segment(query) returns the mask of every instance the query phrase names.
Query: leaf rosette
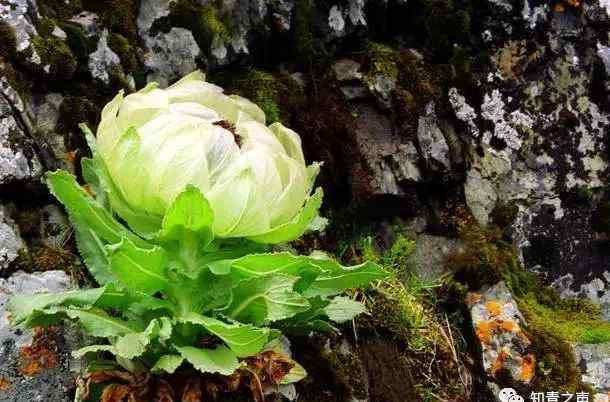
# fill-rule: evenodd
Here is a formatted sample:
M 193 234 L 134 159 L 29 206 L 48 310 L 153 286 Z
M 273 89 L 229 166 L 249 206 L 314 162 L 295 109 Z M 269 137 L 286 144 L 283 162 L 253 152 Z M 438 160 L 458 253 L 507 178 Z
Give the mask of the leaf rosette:
M 104 110 L 97 139 L 83 126 L 94 157 L 83 159 L 83 175 L 88 184 L 81 187 L 74 176 L 62 170 L 46 174 L 47 186 L 66 209 L 74 227 L 78 249 L 87 267 L 101 287 L 54 294 L 17 296 L 8 303 L 14 324 L 31 327 L 49 325 L 66 320 L 77 321 L 85 332 L 100 339 L 100 343 L 73 352 L 76 357 L 111 354 L 127 370 L 173 373 L 186 362 L 199 371 L 229 376 L 276 341 L 283 333 L 307 333 L 313 331 L 337 331 L 336 324 L 348 321 L 364 311 L 363 305 L 340 294 L 346 289 L 364 286 L 387 275 L 378 265 L 368 262 L 349 268 L 321 254 L 301 256 L 283 252 L 269 252 L 266 243 L 284 242 L 300 236 L 317 214 L 321 201 L 321 190 L 309 197 L 314 177 L 305 165 L 297 134 L 280 126 L 265 128 L 262 111 L 246 99 L 222 95 L 221 89 L 202 81 L 202 76 L 194 73 L 161 93 L 154 85 L 124 99 L 120 93 Z M 229 121 L 243 137 L 241 150 L 234 141 L 233 134 L 213 124 L 219 116 Z M 285 381 L 297 381 L 306 374 L 302 367 L 293 362 Z M 236 174 L 230 166 L 250 163 L 249 174 Z M 187 120 L 190 132 L 184 139 L 176 129 L 182 125 Z M 232 193 L 246 190 L 247 201 Z M 213 186 L 225 186 L 217 195 Z M 159 164 L 168 161 L 172 168 Z

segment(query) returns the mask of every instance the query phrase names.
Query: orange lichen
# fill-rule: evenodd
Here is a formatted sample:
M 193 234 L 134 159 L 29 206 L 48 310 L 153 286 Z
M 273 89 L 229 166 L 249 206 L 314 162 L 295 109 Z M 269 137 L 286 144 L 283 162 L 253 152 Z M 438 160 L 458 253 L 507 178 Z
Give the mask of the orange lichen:
M 565 12 L 565 6 L 561 3 L 557 3 L 554 8 L 554 11 L 558 13 L 562 13 Z
M 7 389 L 10 387 L 11 383 L 10 381 L 4 378 L 0 378 L 0 391 L 2 391 Z
M 482 297 L 480 293 L 472 292 L 467 293 L 466 302 L 469 306 L 471 306 L 480 301 L 481 297 Z
M 491 343 L 491 338 L 495 330 L 497 330 L 499 326 L 498 322 L 492 321 L 481 321 L 477 323 L 476 334 L 480 341 L 487 344 Z
M 523 359 L 520 379 L 526 383 L 530 382 L 534 375 L 535 371 L 535 356 L 532 354 L 527 354 Z
M 502 306 L 498 301 L 494 300 L 490 301 L 488 301 L 485 305 L 485 307 L 488 311 L 491 317 L 496 317 L 500 315 L 502 310 Z
M 517 327 L 516 323 L 514 321 L 510 320 L 506 320 L 502 322 L 501 325 L 502 330 L 506 331 L 507 332 L 513 332 Z
M 57 348 L 56 339 L 58 335 L 56 328 L 50 327 L 46 329 L 40 328 L 35 328 L 34 333 L 33 341 L 31 345 L 21 347 L 20 352 L 20 356 L 22 360 L 22 365 L 17 369 L 21 374 L 27 376 L 32 376 L 37 374 L 42 371 L 54 368 L 59 364 L 59 357 L 57 353 Z

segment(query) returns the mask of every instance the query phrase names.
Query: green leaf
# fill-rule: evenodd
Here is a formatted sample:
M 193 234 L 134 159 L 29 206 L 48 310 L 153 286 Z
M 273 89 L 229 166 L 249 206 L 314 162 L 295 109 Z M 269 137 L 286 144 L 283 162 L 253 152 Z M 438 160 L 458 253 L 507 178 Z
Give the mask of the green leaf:
M 114 354 L 126 359 L 132 359 L 140 356 L 145 353 L 147 348 L 154 339 L 158 337 L 161 330 L 161 323 L 157 320 L 152 320 L 144 331 L 136 333 L 130 333 L 118 338 L 114 343 Z
M 169 284 L 166 274 L 166 258 L 165 253 L 161 248 L 157 247 L 149 249 L 142 249 L 137 247 L 127 239 L 124 239 L 116 245 L 108 247 L 110 255 L 111 269 L 125 288 L 141 292 L 145 294 L 151 295 L 166 288 Z
M 82 187 L 77 183 L 75 177 L 66 171 L 60 170 L 46 173 L 47 183 L 50 190 L 57 199 L 61 201 L 66 208 L 71 219 L 78 226 L 84 226 L 92 230 L 104 242 L 112 244 L 120 242 L 123 237 L 130 239 L 136 245 L 143 248 L 149 248 L 150 246 L 147 242 L 135 235 L 114 219 L 112 215 L 84 191 Z
M 209 244 L 213 238 L 212 225 L 214 218 L 214 214 L 207 200 L 198 188 L 192 185 L 188 185 L 184 191 L 179 194 L 167 210 L 162 223 L 162 228 L 158 236 L 160 241 L 165 244 L 169 243 L 179 245 L 185 243 L 185 237 L 191 233 L 195 235 L 202 249 Z
M 298 278 L 281 274 L 243 280 L 233 287 L 233 299 L 231 304 L 227 309 L 227 315 L 237 321 L 250 323 L 259 326 L 269 322 L 289 318 L 300 312 L 308 310 L 310 306 L 306 298 L 293 290 L 295 284 Z
M 179 273 L 173 276 L 171 285 L 164 291 L 170 301 L 175 304 L 177 313 L 183 315 L 191 311 L 203 313 L 215 309 L 222 309 L 227 307 L 230 303 L 232 299 L 232 282 L 228 276 L 216 276 L 207 269 L 201 271 L 194 279 L 188 276 Z
M 293 360 L 294 365 L 288 374 L 280 380 L 280 384 L 284 385 L 297 383 L 307 377 L 307 372 L 304 367 L 297 362 Z
M 340 332 L 339 330 L 323 319 L 327 317 L 325 309 L 330 303 L 329 300 L 318 297 L 316 297 L 309 299 L 311 307 L 307 310 L 283 321 L 279 324 L 285 332 L 297 335 L 307 335 L 313 331 L 324 332 Z
M 172 251 L 171 256 L 185 274 L 195 277 L 205 266 L 202 259 L 204 249 L 213 239 L 212 225 L 214 218 L 213 212 L 208 202 L 197 187 L 189 185 L 183 192 L 179 194 L 167 210 L 162 223 L 162 227 L 158 235 L 158 241 L 166 249 Z
M 92 353 L 105 352 L 109 352 L 114 353 L 114 347 L 111 345 L 90 345 L 85 347 L 75 350 L 71 352 L 72 357 L 76 359 L 80 359 L 86 355 Z
M 183 356 L 177 355 L 163 355 L 150 370 L 153 373 L 159 374 L 163 372 L 167 373 L 172 374 L 180 367 L 184 360 Z
M 112 272 L 110 268 L 110 263 L 107 251 L 104 244 L 94 231 L 81 224 L 75 223 L 75 235 L 77 247 L 82 258 L 89 271 L 98 283 L 102 285 L 115 282 L 117 278 Z
M 207 331 L 223 340 L 238 357 L 245 357 L 253 355 L 261 351 L 269 339 L 269 329 L 265 328 L 258 328 L 251 325 L 235 324 L 229 324 L 216 319 L 198 314 L 193 312 L 179 319 L 183 322 L 187 322 L 203 326 Z
M 329 305 L 324 308 L 324 312 L 329 319 L 335 322 L 340 323 L 350 321 L 358 315 L 365 312 L 366 310 L 365 306 L 360 302 L 344 297 L 335 297 L 330 303 Z
M 7 306 L 7 310 L 11 312 L 11 320 L 16 325 L 20 324 L 27 320 L 36 311 L 42 311 L 55 306 L 69 305 L 82 307 L 91 306 L 96 303 L 105 292 L 106 288 L 102 287 L 100 288 L 68 291 L 60 293 L 42 293 L 34 295 L 19 295 L 12 297 Z
M 318 276 L 308 288 L 304 290 L 303 295 L 308 298 L 318 296 L 326 297 L 336 295 L 347 289 L 367 285 L 373 281 L 382 279 L 388 276 L 388 273 L 382 269 L 379 265 L 372 262 L 366 262 L 356 266 L 346 267 L 331 259 L 320 259 L 312 258 L 311 261 L 323 268 L 327 273 Z
M 274 274 L 282 274 L 300 277 L 305 269 L 312 269 L 316 272 L 321 272 L 320 268 L 311 263 L 310 259 L 306 257 L 296 256 L 287 252 L 279 252 L 281 253 L 250 254 L 233 261 L 231 265 L 232 275 L 235 279 L 244 278 L 249 278 L 257 276 L 264 276 Z
M 204 373 L 218 373 L 224 375 L 231 375 L 240 365 L 235 354 L 228 348 L 224 346 L 217 347 L 216 349 L 202 349 L 188 346 L 182 347 L 175 346 L 176 349 L 182 357 L 192 364 L 196 369 Z
M 152 214 L 143 210 L 139 210 L 132 208 L 123 196 L 121 191 L 116 187 L 109 174 L 105 163 L 100 156 L 95 156 L 94 161 L 97 175 L 100 181 L 100 185 L 105 192 L 110 204 L 115 211 L 126 221 L 130 228 L 141 236 L 147 239 L 153 238 L 161 226 L 162 216 Z
M 88 309 L 68 308 L 57 308 L 56 312 L 64 312 L 70 318 L 74 320 L 78 320 L 85 331 L 92 336 L 101 337 L 116 337 L 138 332 L 143 330 L 140 325 L 132 321 L 127 321 L 116 318 L 109 315 L 103 310 L 95 308 Z
M 277 227 L 273 230 L 267 233 L 261 235 L 249 237 L 252 241 L 268 244 L 274 244 L 286 242 L 294 240 L 298 238 L 305 233 L 311 223 L 317 215 L 322 203 L 323 193 L 322 188 L 317 188 L 313 195 L 309 197 L 301 211 L 291 221 Z

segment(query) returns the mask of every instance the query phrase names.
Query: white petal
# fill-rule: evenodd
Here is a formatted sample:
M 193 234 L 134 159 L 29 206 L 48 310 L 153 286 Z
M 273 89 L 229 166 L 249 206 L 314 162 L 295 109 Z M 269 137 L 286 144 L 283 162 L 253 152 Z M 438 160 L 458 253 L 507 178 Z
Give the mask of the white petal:
M 158 116 L 160 114 L 167 112 L 169 105 L 167 97 L 164 91 L 159 89 L 152 89 L 146 93 L 136 93 L 128 95 L 125 99 L 119 111 L 118 118 L 118 122 L 119 128 L 123 131 L 131 127 L 137 128 Z
M 264 149 L 269 152 L 278 153 L 285 153 L 284 147 L 266 126 L 255 121 L 251 121 L 238 125 L 236 128 L 236 133 L 242 138 L 242 144 L 241 146 L 243 150 L 260 149 Z
M 283 146 L 285 150 L 287 155 L 292 158 L 304 165 L 305 161 L 302 149 L 302 145 L 301 140 L 298 134 L 294 131 L 284 126 L 281 123 L 277 122 L 269 126 L 269 128 L 274 134 L 279 141 Z
M 169 105 L 169 113 L 177 113 L 194 117 L 198 118 L 211 123 L 217 121 L 221 120 L 219 116 L 215 111 L 211 109 L 194 102 L 182 102 L 178 103 L 173 103 Z
M 259 106 L 247 99 L 243 97 L 236 95 L 230 95 L 229 97 L 233 100 L 241 111 L 249 115 L 253 120 L 257 121 L 262 124 L 266 124 L 266 117 L 264 112 Z

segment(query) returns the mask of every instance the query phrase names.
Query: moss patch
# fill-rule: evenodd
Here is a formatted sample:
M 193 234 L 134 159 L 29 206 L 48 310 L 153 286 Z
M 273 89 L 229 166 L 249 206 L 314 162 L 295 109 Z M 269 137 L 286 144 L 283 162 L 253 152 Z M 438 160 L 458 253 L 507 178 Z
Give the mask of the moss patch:
M 120 34 L 134 42 L 138 40 L 136 23 L 139 6 L 139 0 L 83 0 L 83 7 L 88 10 L 97 13 L 100 17 L 104 25 L 111 31 Z
M 44 38 L 45 37 L 36 36 L 32 38 L 32 43 L 36 51 L 40 57 L 42 66 L 49 66 L 49 74 L 53 77 L 60 79 L 69 79 L 73 76 L 77 66 L 77 62 L 75 58 L 67 44 L 58 38 L 52 36 Z
M 534 273 L 526 271 L 519 263 L 515 247 L 502 239 L 503 229 L 493 225 L 487 228 L 480 228 L 468 214 L 457 220 L 458 233 L 466 245 L 464 251 L 450 257 L 447 262 L 455 274 L 455 278 L 473 289 L 494 284 L 501 280 L 506 282 L 517 302 L 527 324 L 526 332 L 531 342 L 530 350 L 535 354 L 537 364 L 532 389 L 543 391 L 557 391 L 572 392 L 585 389 L 577 363 L 573 357 L 570 342 L 610 341 L 610 324 L 600 320 L 599 308 L 585 300 L 562 300 L 555 290 L 543 284 Z M 498 221 L 509 222 L 513 214 L 506 207 L 499 210 L 496 217 Z
M 226 42 L 231 40 L 232 34 L 232 29 L 227 16 L 221 14 L 219 5 L 217 1 L 211 1 L 204 6 L 193 0 L 176 0 L 170 4 L 170 14 L 157 20 L 151 28 L 151 34 L 155 35 L 158 31 L 167 32 L 173 27 L 181 27 L 190 30 L 201 49 L 205 51 L 209 50 L 215 38 L 219 38 Z
M 122 65 L 124 69 L 127 73 L 132 73 L 137 69 L 138 65 L 136 56 L 135 51 L 126 38 L 119 34 L 115 34 L 113 33 L 108 36 L 108 46 L 119 56 Z
M 279 121 L 288 124 L 291 118 L 291 113 L 296 107 L 303 95 L 302 90 L 293 82 L 291 78 L 283 74 L 273 73 L 257 69 L 239 70 L 238 71 L 217 73 L 210 76 L 210 81 L 216 83 L 224 88 L 229 93 L 234 93 L 247 98 L 258 105 L 265 112 L 267 124 Z

